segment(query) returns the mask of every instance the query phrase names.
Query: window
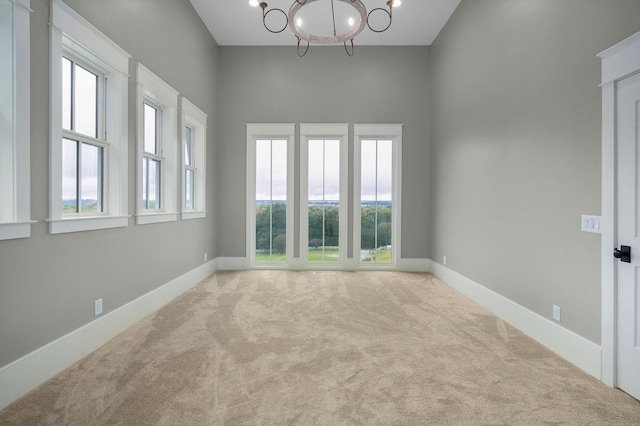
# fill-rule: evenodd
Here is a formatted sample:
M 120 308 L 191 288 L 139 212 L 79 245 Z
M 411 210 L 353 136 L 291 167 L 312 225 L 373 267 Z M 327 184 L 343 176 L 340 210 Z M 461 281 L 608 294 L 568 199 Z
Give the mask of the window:
M 128 65 L 129 55 L 59 0 L 53 0 L 52 5 L 51 50 L 51 118 L 50 151 L 51 158 L 49 230 L 51 234 L 127 226 L 127 105 Z
M 356 125 L 354 127 L 354 194 L 357 198 L 354 204 L 354 251 L 358 252 L 361 265 L 388 267 L 396 264 L 399 257 L 400 236 L 401 143 L 402 129 L 400 125 Z
M 253 265 L 285 267 L 291 262 L 293 255 L 293 157 L 294 124 L 247 124 L 247 196 L 248 224 L 247 241 L 248 257 Z
M 0 0 L 0 85 L 2 96 L 0 96 L 0 240 L 30 237 L 31 231 L 30 210 L 30 162 L 29 158 L 30 132 L 30 11 L 30 0 Z
M 104 148 L 108 145 L 100 124 L 104 121 L 104 107 L 98 103 L 98 98 L 104 98 L 104 78 L 99 72 L 78 64 L 75 60 L 63 56 L 62 63 L 63 135 L 62 150 L 62 202 L 63 214 L 90 213 L 103 213 L 103 168 Z
M 346 257 L 347 243 L 346 235 L 347 191 L 347 150 L 348 124 L 300 124 L 301 138 L 301 207 L 300 211 L 301 225 L 301 257 L 309 263 L 315 265 L 343 263 Z
M 137 224 L 144 224 L 171 221 L 177 220 L 177 111 L 178 93 L 161 79 L 139 62 L 137 66 L 138 142 L 138 180 Z
M 181 97 L 181 123 L 183 147 L 182 152 L 182 219 L 189 219 L 206 217 L 206 125 L 207 115 L 184 97 Z

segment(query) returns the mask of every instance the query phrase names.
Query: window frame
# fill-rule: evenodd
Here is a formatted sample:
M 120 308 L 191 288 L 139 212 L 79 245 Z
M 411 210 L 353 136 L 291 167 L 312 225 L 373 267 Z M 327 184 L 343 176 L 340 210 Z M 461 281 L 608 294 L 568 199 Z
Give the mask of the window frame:
M 359 269 L 395 269 L 401 257 L 401 237 L 402 173 L 402 124 L 354 124 L 353 189 L 353 246 L 354 262 L 357 262 Z M 392 177 L 393 181 L 392 188 L 392 235 L 391 239 L 392 251 L 392 261 L 388 263 L 364 262 L 360 261 L 361 243 L 361 140 L 392 140 Z
M 177 163 L 178 159 L 177 151 L 178 141 L 177 117 L 178 105 L 178 92 L 141 63 L 136 63 L 136 79 L 137 93 L 136 97 L 137 113 L 137 181 L 136 223 L 140 225 L 164 222 L 176 221 L 178 217 L 177 207 L 178 189 Z M 153 159 L 161 159 L 161 185 L 160 196 L 161 204 L 159 209 L 146 209 L 143 205 L 142 191 L 143 187 L 143 163 L 145 155 L 144 146 L 144 107 L 145 103 L 157 108 L 158 115 L 156 118 L 159 123 L 156 134 L 159 153 L 152 155 Z
M 181 157 L 181 219 L 186 220 L 206 217 L 206 143 L 207 121 L 208 115 L 182 95 L 180 97 L 180 107 Z M 194 186 L 193 190 L 194 196 L 194 206 L 190 209 L 186 209 L 186 170 L 192 170 L 194 173 Z M 185 161 L 186 155 L 185 149 L 186 127 L 191 128 L 192 142 L 192 166 L 187 166 Z
M 128 226 L 128 212 L 127 208 L 128 196 L 127 186 L 128 166 L 128 71 L 130 55 L 60 0 L 53 0 L 51 13 L 50 48 L 51 79 L 50 84 L 50 162 L 49 219 L 49 233 L 53 234 L 121 227 Z M 103 213 L 82 213 L 64 214 L 62 208 L 62 151 L 63 137 L 67 131 L 62 129 L 62 59 L 66 54 L 99 71 L 109 82 L 105 90 L 104 111 L 108 119 L 104 124 L 104 140 L 97 140 L 106 147 L 103 153 Z
M 312 266 L 316 269 L 333 269 L 345 267 L 347 263 L 348 247 L 348 157 L 348 138 L 349 124 L 343 123 L 312 123 L 310 124 L 300 124 L 300 254 L 300 261 L 308 268 Z M 340 140 L 340 155 L 339 234 L 339 257 L 338 262 L 308 262 L 308 256 L 308 140 Z
M 4 151 L 6 155 L 6 162 L 2 164 L 1 168 L 7 171 L 1 175 L 0 184 L 4 195 L 0 203 L 0 240 L 27 238 L 31 236 L 31 226 L 35 221 L 30 220 L 30 61 L 30 0 L 0 0 L 8 3 L 11 8 L 11 27 L 9 31 L 12 36 L 8 42 L 11 46 L 8 52 L 10 66 L 9 77 L 10 96 L 8 98 L 8 108 L 11 115 L 10 124 L 11 128 L 10 137 L 6 139 L 0 140 L 0 150 Z
M 246 183 L 247 189 L 246 209 L 247 213 L 246 248 L 246 257 L 249 261 L 250 267 L 258 267 L 264 269 L 286 269 L 292 266 L 294 261 L 294 184 L 295 124 L 289 123 L 247 123 L 247 179 Z M 287 217 L 286 224 L 286 262 L 256 262 L 256 254 L 256 169 L 256 140 L 287 140 L 287 194 L 286 213 Z

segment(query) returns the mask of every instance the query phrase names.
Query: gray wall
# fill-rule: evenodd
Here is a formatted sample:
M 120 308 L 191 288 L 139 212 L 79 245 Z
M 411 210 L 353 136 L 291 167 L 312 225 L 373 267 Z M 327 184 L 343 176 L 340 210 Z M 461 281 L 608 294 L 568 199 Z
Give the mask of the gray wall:
M 440 263 L 445 255 L 450 268 L 545 317 L 551 318 L 553 303 L 562 307 L 562 325 L 595 342 L 600 343 L 600 235 L 580 232 L 580 214 L 600 214 L 601 180 L 601 128 L 600 63 L 597 53 L 640 30 L 640 2 L 635 0 L 463 0 L 432 47 L 432 141 L 431 256 Z
M 0 367 L 93 320 L 93 300 L 103 297 L 105 314 L 191 270 L 203 262 L 203 255 L 206 251 L 211 259 L 215 257 L 215 186 L 213 173 L 208 174 L 207 218 L 171 223 L 137 226 L 132 217 L 127 228 L 53 235 L 47 233 L 48 200 L 49 28 L 49 0 L 32 0 L 31 31 L 31 137 L 31 193 L 32 219 L 39 221 L 32 228 L 32 238 L 18 240 L 0 241 Z M 67 0 L 68 4 L 133 56 L 134 60 L 142 62 L 208 114 L 208 164 L 214 164 L 215 109 L 217 60 L 217 45 L 187 0 Z M 129 146 L 129 214 L 135 213 L 135 120 L 133 80 L 130 85 Z
M 402 257 L 407 258 L 428 258 L 429 190 L 429 128 L 428 95 L 429 47 L 370 47 L 356 46 L 355 57 L 348 57 L 343 47 L 328 47 L 312 46 L 305 58 L 298 58 L 294 47 L 220 47 L 220 59 L 218 118 L 218 159 L 216 170 L 220 203 L 217 210 L 218 252 L 220 256 L 245 256 L 246 200 L 246 123 L 280 122 L 293 123 L 403 123 L 403 164 Z M 351 238 L 349 252 L 353 252 Z

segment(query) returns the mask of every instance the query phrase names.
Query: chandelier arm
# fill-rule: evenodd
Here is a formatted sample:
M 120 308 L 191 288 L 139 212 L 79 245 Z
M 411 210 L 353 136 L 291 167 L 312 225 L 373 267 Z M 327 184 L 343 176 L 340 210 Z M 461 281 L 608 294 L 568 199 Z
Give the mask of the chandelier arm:
M 300 38 L 297 36 L 296 35 L 297 41 L 297 53 L 299 57 L 304 57 L 307 53 L 309 49 L 310 45 L 310 43 L 308 40 L 306 48 L 302 54 L 300 52 L 300 46 L 301 38 Z
M 367 16 L 367 25 L 370 30 L 377 33 L 381 33 L 385 31 L 391 26 L 392 22 L 392 4 L 389 5 L 389 10 L 387 10 L 383 8 L 376 8 L 370 11 Z M 385 28 L 381 29 L 376 29 L 372 28 L 370 24 L 369 25 L 370 15 L 377 11 L 381 11 L 388 15 L 389 19 L 389 23 L 388 24 Z
M 307 0 L 301 1 L 299 0 L 295 0 L 298 4 L 303 5 L 305 5 L 307 2 Z
M 349 50 L 347 47 L 347 41 L 343 42 L 345 50 L 348 55 L 348 56 L 352 57 L 354 54 L 354 44 L 353 39 L 350 40 L 351 44 L 351 52 L 349 52 Z
M 289 20 L 288 16 L 284 10 L 278 8 L 274 8 L 267 10 L 266 11 L 267 4 L 263 2 L 259 5 L 262 7 L 263 13 L 263 24 L 265 28 L 266 29 L 270 32 L 275 34 L 283 32 L 287 27 L 289 22 Z M 268 27 L 266 23 L 266 19 L 269 14 L 274 11 L 282 13 L 284 15 L 286 22 L 283 28 L 278 30 L 273 30 Z

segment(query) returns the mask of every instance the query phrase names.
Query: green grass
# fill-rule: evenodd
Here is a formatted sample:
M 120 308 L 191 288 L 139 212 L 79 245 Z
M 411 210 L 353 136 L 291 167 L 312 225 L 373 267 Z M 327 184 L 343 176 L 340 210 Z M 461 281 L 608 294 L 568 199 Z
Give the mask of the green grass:
M 380 249 L 377 254 L 377 255 L 372 253 L 370 256 L 369 260 L 364 261 L 366 262 L 385 263 L 390 263 L 392 260 L 392 250 Z
M 286 257 L 286 253 L 272 253 L 271 257 L 269 253 L 264 253 L 260 252 L 262 253 L 256 253 L 256 262 L 284 262 L 287 260 Z
M 312 248 L 309 248 L 308 255 L 308 261 L 313 262 L 339 262 L 339 249 L 324 249 L 324 259 L 323 256 L 323 250 L 320 248 L 316 249 Z

